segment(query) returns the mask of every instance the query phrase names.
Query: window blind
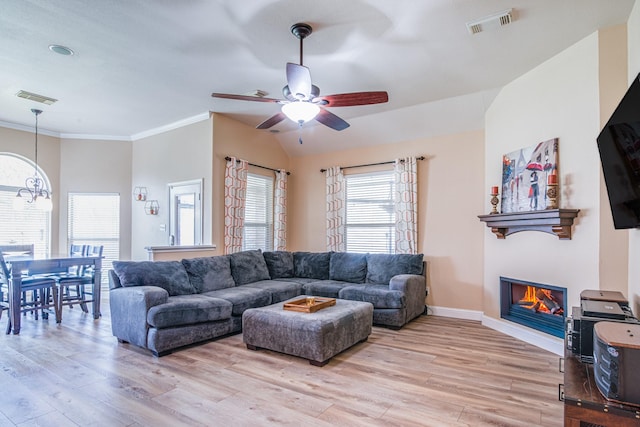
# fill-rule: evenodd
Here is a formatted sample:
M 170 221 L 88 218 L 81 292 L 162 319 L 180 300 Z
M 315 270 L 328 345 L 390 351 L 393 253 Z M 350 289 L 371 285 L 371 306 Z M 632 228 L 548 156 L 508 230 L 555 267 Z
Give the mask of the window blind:
M 16 204 L 16 199 L 17 187 L 0 186 L 0 244 L 34 244 L 34 251 L 36 255 L 43 256 L 50 254 L 50 243 L 51 213 L 40 209 L 37 209 L 35 205 L 24 202 Z
M 68 245 L 103 245 L 103 258 L 102 268 L 104 272 L 112 268 L 112 262 L 119 259 L 119 229 L 120 195 L 116 193 L 69 193 L 68 202 Z M 107 274 L 102 274 L 103 281 L 107 278 Z
M 269 251 L 273 250 L 273 203 L 274 179 L 271 177 L 249 173 L 247 177 L 246 202 L 245 209 L 245 220 L 243 234 L 243 250 L 261 249 L 264 251 Z
M 345 223 L 346 235 L 346 248 L 347 252 L 374 253 L 393 253 L 395 249 L 395 223 L 394 202 L 395 184 L 393 171 L 386 171 L 376 173 L 345 175 L 346 219 Z

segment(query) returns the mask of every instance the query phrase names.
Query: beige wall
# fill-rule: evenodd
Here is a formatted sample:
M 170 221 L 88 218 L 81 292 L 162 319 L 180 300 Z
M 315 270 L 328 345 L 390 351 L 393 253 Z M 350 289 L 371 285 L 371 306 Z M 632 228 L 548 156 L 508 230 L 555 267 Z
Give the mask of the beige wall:
M 289 169 L 289 158 L 271 133 L 258 130 L 219 114 L 213 114 L 213 183 L 212 196 L 214 202 L 212 221 L 212 243 L 217 246 L 217 254 L 224 254 L 224 174 L 226 162 L 225 156 L 234 157 L 246 160 L 251 163 L 275 169 Z M 260 168 L 250 167 L 250 172 L 273 176 L 273 172 Z M 296 177 L 291 175 L 288 182 L 289 189 Z M 290 205 L 288 206 L 288 215 L 291 211 Z
M 133 186 L 144 186 L 148 189 L 147 200 L 157 200 L 159 204 L 159 215 L 146 215 L 143 202 L 132 202 L 131 213 L 131 258 L 135 260 L 145 260 L 149 257 L 144 247 L 169 245 L 169 203 L 168 184 L 197 179 L 204 179 L 203 198 L 202 202 L 204 214 L 203 244 L 211 244 L 211 221 L 206 219 L 211 217 L 212 198 L 210 196 L 212 189 L 212 144 L 211 117 L 209 119 L 132 142 L 132 180 L 129 191 L 132 199 Z
M 633 305 L 635 315 L 640 314 L 640 261 L 640 230 L 637 229 L 629 231 L 629 247 L 628 268 L 629 272 L 628 297 Z M 627 24 L 628 56 L 628 83 L 631 84 L 632 80 L 636 78 L 640 72 L 640 2 L 636 2 Z
M 325 228 L 325 178 L 319 169 L 334 166 L 348 166 L 388 161 L 398 157 L 425 155 L 426 160 L 418 162 L 419 184 L 419 251 L 424 253 L 429 266 L 428 279 L 431 292 L 427 301 L 430 305 L 482 311 L 482 227 L 476 215 L 482 214 L 486 191 L 483 187 L 484 166 L 481 160 L 484 152 L 484 140 L 482 130 L 450 135 L 304 157 L 292 158 L 290 194 L 290 227 L 289 250 L 326 251 Z M 381 167 L 371 167 L 345 171 L 345 173 L 360 173 Z M 318 141 L 307 140 L 305 144 L 322 143 Z
M 69 192 L 91 192 L 118 193 L 120 197 L 120 259 L 127 259 L 131 258 L 131 218 L 132 196 L 131 180 L 132 162 L 132 143 L 123 141 L 110 141 L 61 139 L 60 162 L 61 175 L 58 202 L 60 208 L 60 232 L 59 245 L 60 251 L 65 251 L 68 246 L 67 237 L 67 205 Z
M 60 186 L 60 172 L 61 168 L 60 141 L 58 138 L 45 135 L 39 132 L 38 137 L 38 166 L 49 180 L 53 207 L 51 218 L 51 240 L 50 244 L 52 253 L 56 253 L 61 249 L 57 246 L 60 234 L 59 226 Z M 34 162 L 35 144 L 35 137 L 34 133 L 27 131 L 23 131 L 0 127 L 0 152 L 5 152 L 17 154 Z M 39 129 L 44 125 L 43 116 L 39 117 Z M 67 249 L 62 248 L 64 252 Z

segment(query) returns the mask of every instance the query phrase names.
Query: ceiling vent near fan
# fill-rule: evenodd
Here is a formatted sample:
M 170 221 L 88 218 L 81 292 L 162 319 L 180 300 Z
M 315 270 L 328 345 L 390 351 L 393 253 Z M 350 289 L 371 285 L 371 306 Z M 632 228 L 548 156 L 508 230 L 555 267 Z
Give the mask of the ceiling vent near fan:
M 21 90 L 15 95 L 18 96 L 18 97 L 38 102 L 43 103 L 47 105 L 51 105 L 58 101 L 59 100 L 55 99 L 41 95 L 29 92 L 22 90 Z
M 513 18 L 513 9 L 508 9 L 506 10 L 481 18 L 466 23 L 466 26 L 470 34 L 476 34 L 491 28 L 497 28 L 508 24 L 512 22 Z

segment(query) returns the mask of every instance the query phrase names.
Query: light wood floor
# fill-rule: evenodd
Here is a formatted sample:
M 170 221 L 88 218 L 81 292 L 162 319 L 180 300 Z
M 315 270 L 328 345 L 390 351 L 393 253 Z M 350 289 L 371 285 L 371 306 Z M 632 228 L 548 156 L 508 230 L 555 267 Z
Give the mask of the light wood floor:
M 110 330 L 108 304 L 103 304 L 103 318 L 96 321 L 76 308 L 64 309 L 62 325 L 57 326 L 52 317 L 46 321 L 26 317 L 19 336 L 1 334 L 0 343 L 0 426 L 182 426 L 261 426 L 265 425 L 322 426 L 562 426 L 563 408 L 558 399 L 558 383 L 562 382 L 557 356 L 482 326 L 477 322 L 430 316 L 424 316 L 397 331 L 376 327 L 368 340 L 335 357 L 325 367 L 314 367 L 304 360 L 268 351 L 250 351 L 243 345 L 241 334 L 185 349 L 159 359 L 131 345 L 118 344 Z M 6 311 L 0 323 L 4 332 Z

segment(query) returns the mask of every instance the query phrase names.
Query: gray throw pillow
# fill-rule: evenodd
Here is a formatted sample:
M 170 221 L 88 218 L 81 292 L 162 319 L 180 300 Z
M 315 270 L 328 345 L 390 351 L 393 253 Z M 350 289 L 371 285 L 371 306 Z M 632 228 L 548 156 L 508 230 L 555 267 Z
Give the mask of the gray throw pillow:
M 189 277 L 191 283 L 198 293 L 208 292 L 227 288 L 234 287 L 235 283 L 231 273 L 230 260 L 229 256 L 223 255 L 221 256 L 205 257 L 189 259 L 184 259 L 181 261 Z
M 321 280 L 329 280 L 329 272 L 331 252 L 322 252 L 318 253 L 306 252 L 294 252 L 294 276 L 301 278 L 311 278 Z
M 193 294 L 197 292 L 190 282 L 186 271 L 181 262 L 177 261 L 161 261 L 157 262 L 149 261 L 143 261 L 139 262 L 131 261 L 113 261 L 113 268 L 117 275 L 123 287 L 138 286 L 157 286 L 166 290 L 170 296 Z
M 364 283 L 366 278 L 367 270 L 367 265 L 366 254 L 360 253 L 335 252 L 331 254 L 330 263 L 330 279 L 332 280 L 343 281 L 353 283 Z
M 267 266 L 261 250 L 251 250 L 247 251 L 239 252 L 230 255 L 231 265 L 231 272 L 236 285 L 242 285 L 263 280 L 269 280 L 270 278 Z
M 388 285 L 391 278 L 396 275 L 403 274 L 422 274 L 423 266 L 423 254 L 367 254 L 367 272 L 366 283 Z
M 274 251 L 272 252 L 263 252 L 263 255 L 268 268 L 270 277 L 271 279 L 284 278 L 289 278 L 293 277 L 294 270 L 293 255 L 291 252 L 283 251 Z

